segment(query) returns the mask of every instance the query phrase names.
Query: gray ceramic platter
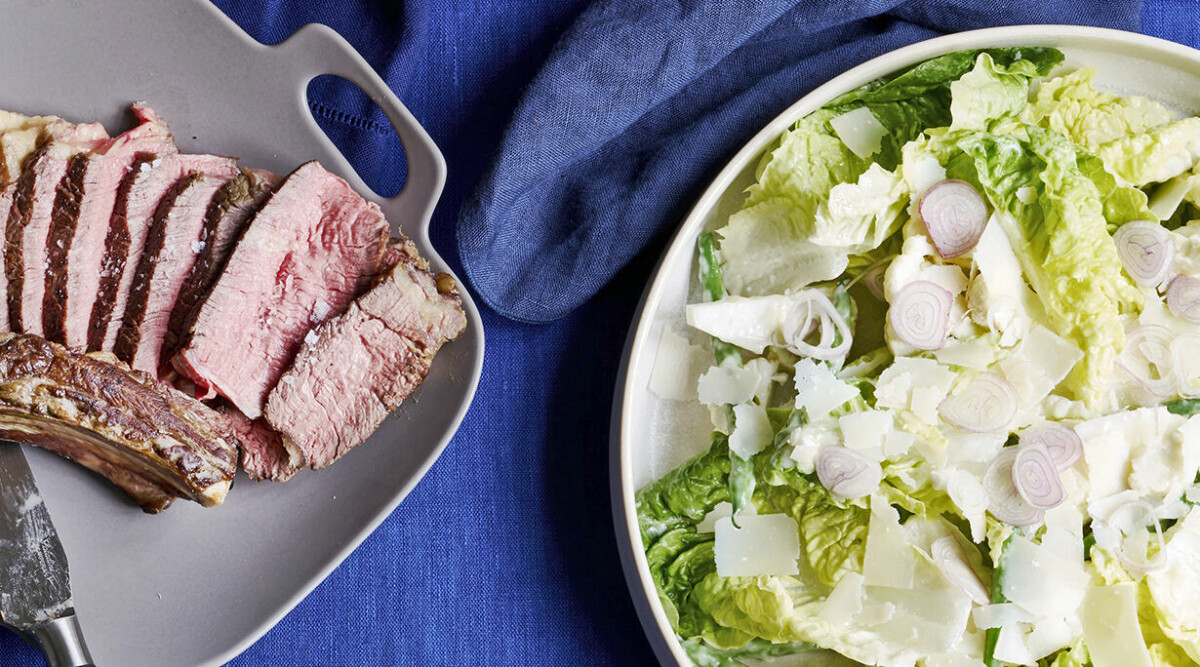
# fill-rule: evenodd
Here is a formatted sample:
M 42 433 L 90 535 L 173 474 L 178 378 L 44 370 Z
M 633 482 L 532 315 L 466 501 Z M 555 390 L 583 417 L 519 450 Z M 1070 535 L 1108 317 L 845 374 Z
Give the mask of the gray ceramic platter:
M 745 188 L 754 182 L 755 168 L 761 155 L 790 125 L 844 92 L 934 57 L 960 50 L 988 47 L 1047 46 L 1060 48 L 1066 57 L 1065 68 L 1096 67 L 1096 86 L 1120 94 L 1141 94 L 1189 115 L 1200 113 L 1200 51 L 1162 40 L 1128 32 L 1077 26 L 1014 26 L 957 33 L 914 44 L 872 59 L 821 85 L 771 121 L 730 159 L 682 222 L 649 283 L 629 337 L 620 379 L 617 383 L 612 425 L 611 485 L 615 526 L 625 575 L 644 629 L 663 665 L 692 664 L 673 631 L 654 587 L 638 529 L 635 494 L 639 489 L 709 446 L 708 412 L 696 401 L 668 401 L 649 391 L 649 381 L 663 330 L 685 331 L 684 305 L 699 299 L 696 283 L 695 241 L 701 232 L 719 227 L 743 205 Z M 773 665 L 844 665 L 848 662 L 823 651 L 769 662 Z
M 254 483 L 240 475 L 223 507 L 208 510 L 181 501 L 160 516 L 147 516 L 106 481 L 66 461 L 35 449 L 27 453 L 71 562 L 75 603 L 90 647 L 100 667 L 220 665 L 250 645 L 330 573 L 398 504 L 442 451 L 463 418 L 479 380 L 484 338 L 476 306 L 464 295 L 469 329 L 440 353 L 427 380 L 414 396 L 365 444 L 326 471 L 302 473 L 286 484 Z M 285 173 L 313 157 L 381 206 L 391 223 L 412 238 L 436 270 L 448 270 L 429 242 L 428 223 L 445 179 L 445 164 L 435 145 L 369 66 L 332 29 L 308 25 L 279 46 L 265 47 L 249 37 L 206 0 L 91 2 L 84 0 L 17 0 L 6 3 L 0 27 L 0 108 L 27 113 L 53 113 L 74 121 L 101 121 L 113 132 L 120 130 L 129 102 L 146 101 L 170 123 L 182 150 L 240 156 L 244 165 Z M 405 190 L 386 200 L 372 193 L 309 115 L 304 94 L 310 79 L 333 73 L 355 82 L 384 109 L 404 144 L 410 168 Z

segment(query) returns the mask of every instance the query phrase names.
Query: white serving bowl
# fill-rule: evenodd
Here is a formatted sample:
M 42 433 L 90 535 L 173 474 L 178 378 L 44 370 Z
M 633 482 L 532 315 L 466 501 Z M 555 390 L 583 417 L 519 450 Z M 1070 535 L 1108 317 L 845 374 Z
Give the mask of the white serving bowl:
M 691 664 L 673 631 L 656 594 L 639 534 L 635 502 L 636 491 L 710 445 L 708 412 L 697 403 L 666 400 L 649 391 L 649 380 L 663 327 L 684 331 L 684 304 L 697 300 L 695 242 L 700 233 L 719 227 L 742 205 L 744 189 L 751 183 L 760 157 L 772 142 L 799 119 L 842 94 L 871 81 L 935 57 L 956 51 L 989 47 L 1045 46 L 1059 48 L 1065 55 L 1064 69 L 1096 67 L 1095 86 L 1123 95 L 1140 94 L 1191 116 L 1200 112 L 1200 51 L 1159 39 L 1122 31 L 1076 26 L 1013 26 L 952 34 L 904 47 L 861 64 L 812 91 L 771 121 L 731 158 L 686 216 L 659 263 L 645 293 L 628 341 L 613 406 L 611 475 L 614 521 L 626 579 L 642 624 L 662 664 Z M 840 663 L 845 660 L 823 652 L 787 658 L 786 663 L 808 665 Z

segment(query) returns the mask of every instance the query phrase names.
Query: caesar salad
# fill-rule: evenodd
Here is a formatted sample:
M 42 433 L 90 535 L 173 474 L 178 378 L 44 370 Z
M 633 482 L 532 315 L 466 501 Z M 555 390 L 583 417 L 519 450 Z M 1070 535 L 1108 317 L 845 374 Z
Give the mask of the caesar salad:
M 1064 68 L 1059 50 L 1030 47 L 953 52 L 851 91 L 801 119 L 763 155 L 742 207 L 696 243 L 698 298 L 686 306 L 687 333 L 662 335 L 658 358 L 682 359 L 701 348 L 709 360 L 697 382 L 678 363 L 655 367 L 651 390 L 678 399 L 680 382 L 711 416 L 711 446 L 636 493 L 640 538 L 663 610 L 688 654 L 697 665 L 730 665 L 823 649 L 869 665 L 1189 666 L 1200 661 L 1200 510 L 1200 368 L 1200 118 L 1183 117 L 1153 100 L 1103 91 L 1093 84 L 1094 70 Z

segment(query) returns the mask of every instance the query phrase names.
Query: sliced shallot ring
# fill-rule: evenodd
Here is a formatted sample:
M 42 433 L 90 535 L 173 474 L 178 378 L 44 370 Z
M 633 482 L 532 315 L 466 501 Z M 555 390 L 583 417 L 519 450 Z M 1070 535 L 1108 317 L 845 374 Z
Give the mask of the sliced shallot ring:
M 971 381 L 959 393 L 949 396 L 942 400 L 938 407 L 939 414 L 947 422 L 961 430 L 976 433 L 992 433 L 1006 430 L 1014 418 L 1018 405 L 1018 396 L 1015 387 L 1005 378 L 993 372 L 982 372 Z
M 954 297 L 949 291 L 938 285 L 929 281 L 918 280 L 910 283 L 902 288 L 894 297 L 888 311 L 889 322 L 897 337 L 906 344 L 919 350 L 937 350 L 943 346 L 949 331 L 949 319 Z
M 882 469 L 879 463 L 856 450 L 840 445 L 827 445 L 818 450 L 814 460 L 815 469 L 820 483 L 837 499 L 851 500 L 869 495 L 878 488 L 882 480 Z
M 1022 499 L 1035 508 L 1046 510 L 1056 507 L 1064 502 L 1067 496 L 1054 461 L 1045 445 L 1039 442 L 1033 442 L 1019 445 L 1012 466 L 1012 475 L 1014 485 Z
M 1166 298 L 1168 308 L 1173 315 L 1194 324 L 1200 324 L 1200 279 L 1185 275 L 1179 275 L 1172 280 L 1168 288 Z
M 835 359 L 847 355 L 852 344 L 852 333 L 848 324 L 828 297 L 818 289 L 809 289 L 797 295 L 797 300 L 784 325 L 783 337 L 786 348 L 800 355 L 822 360 Z M 811 325 L 815 316 L 820 330 L 820 342 L 817 346 L 804 341 L 812 332 Z M 836 345 L 832 344 L 835 332 L 841 335 L 841 342 Z
M 889 258 L 877 263 L 866 271 L 861 278 L 870 293 L 882 302 L 886 301 L 885 293 L 883 284 L 887 269 L 890 264 L 891 259 Z
M 990 596 L 978 574 L 967 560 L 960 544 L 952 535 L 946 535 L 934 541 L 931 545 L 931 557 L 934 563 L 947 579 L 961 589 L 975 604 L 984 605 L 990 603 Z
M 993 459 L 985 472 L 983 484 L 989 496 L 988 511 L 1002 522 L 1019 527 L 1040 524 L 1044 518 L 1044 511 L 1029 504 L 1021 497 L 1014 484 L 1012 474 L 1013 462 L 1017 453 L 1016 448 L 1006 447 Z
M 1120 260 L 1127 273 L 1134 282 L 1143 287 L 1155 287 L 1162 283 L 1167 277 L 1174 259 L 1175 248 L 1168 231 L 1156 222 L 1142 221 L 1132 221 L 1122 225 L 1113 236 Z
M 1073 428 L 1059 423 L 1049 422 L 1042 425 L 1028 429 L 1020 435 L 1019 447 L 1023 447 L 1035 444 L 1040 444 L 1044 446 L 1059 472 L 1064 471 L 1072 467 L 1082 457 L 1082 441 Z
M 1159 569 L 1167 564 L 1163 550 L 1165 542 L 1160 521 L 1153 505 L 1145 499 L 1137 499 L 1124 504 L 1116 508 L 1109 514 L 1108 523 L 1114 527 L 1122 537 L 1120 543 L 1115 550 L 1115 556 L 1129 569 L 1141 572 L 1148 572 Z M 1124 511 L 1142 510 L 1149 519 L 1141 522 L 1141 530 L 1148 526 L 1153 526 L 1152 536 L 1158 547 L 1154 556 L 1143 562 L 1136 561 L 1128 556 L 1124 547 L 1127 536 L 1132 535 L 1132 530 L 1139 530 L 1138 525 L 1124 526 L 1115 525 L 1114 518 Z M 1127 532 L 1125 528 L 1132 528 Z
M 1155 398 L 1162 399 L 1176 392 L 1178 382 L 1174 369 L 1174 360 L 1171 351 L 1171 343 L 1174 336 L 1167 328 L 1157 325 L 1143 325 L 1132 329 L 1126 333 L 1126 344 L 1115 364 L 1140 385 Z
M 984 230 L 988 217 L 987 205 L 979 192 L 967 182 L 955 179 L 947 179 L 932 185 L 921 197 L 918 206 L 921 217 L 938 254 L 945 259 L 961 256 L 975 248 Z

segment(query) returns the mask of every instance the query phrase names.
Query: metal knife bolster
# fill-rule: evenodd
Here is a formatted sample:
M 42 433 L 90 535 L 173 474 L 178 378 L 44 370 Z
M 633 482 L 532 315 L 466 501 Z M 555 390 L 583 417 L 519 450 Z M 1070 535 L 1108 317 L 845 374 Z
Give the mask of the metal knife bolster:
M 20 446 L 9 442 L 0 442 L 0 623 L 33 637 L 42 647 L 53 667 L 76 667 L 91 663 L 74 615 L 68 562 L 62 545 Z

